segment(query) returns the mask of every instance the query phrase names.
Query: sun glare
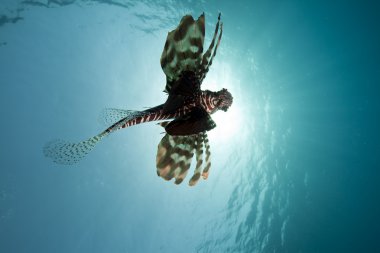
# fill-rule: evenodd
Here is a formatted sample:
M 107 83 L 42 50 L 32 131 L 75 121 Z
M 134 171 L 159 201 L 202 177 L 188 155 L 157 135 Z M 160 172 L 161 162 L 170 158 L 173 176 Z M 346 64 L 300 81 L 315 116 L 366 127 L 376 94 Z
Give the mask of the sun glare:
M 236 105 L 233 104 L 229 109 L 227 112 L 219 111 L 212 115 L 212 117 L 215 122 L 217 126 L 216 128 L 209 132 L 210 138 L 212 138 L 218 141 L 227 141 L 232 137 L 237 134 L 238 134 L 239 127 L 241 119 L 241 115 L 239 109 Z
M 242 116 L 241 109 L 238 102 L 239 92 L 239 81 L 232 76 L 232 72 L 228 64 L 222 63 L 215 66 L 217 70 L 209 73 L 208 79 L 206 80 L 207 88 L 213 91 L 217 91 L 225 87 L 231 93 L 234 98 L 234 100 L 230 108 L 226 112 L 220 111 L 215 112 L 217 113 L 212 114 L 212 118 L 218 126 L 209 132 L 209 137 L 218 142 L 225 142 L 231 140 L 232 137 L 238 134 L 240 123 L 241 125 Z

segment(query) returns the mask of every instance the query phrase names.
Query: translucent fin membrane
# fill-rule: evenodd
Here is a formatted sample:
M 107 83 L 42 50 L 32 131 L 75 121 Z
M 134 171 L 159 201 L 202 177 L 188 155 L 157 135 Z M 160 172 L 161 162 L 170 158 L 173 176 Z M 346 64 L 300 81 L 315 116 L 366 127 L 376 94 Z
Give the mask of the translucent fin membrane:
M 186 176 L 191 163 L 192 158 L 194 154 L 195 143 L 192 136 L 173 136 L 166 134 L 161 141 L 158 147 L 157 158 L 156 157 L 157 169 L 157 174 L 166 180 L 170 180 L 175 177 L 175 184 L 180 184 Z
M 75 143 L 68 142 L 63 140 L 54 140 L 48 143 L 44 146 L 43 151 L 45 156 L 51 158 L 55 163 L 69 165 L 73 164 L 79 161 L 91 151 L 99 141 L 107 135 L 105 132 L 100 134 L 81 142 Z
M 184 16 L 176 29 L 168 33 L 164 48 L 160 60 L 162 68 L 167 78 L 167 83 L 165 89 L 166 92 L 171 93 L 173 83 L 171 82 L 178 80 L 184 71 L 195 72 L 199 69 L 202 59 L 203 48 L 205 32 L 205 18 L 203 13 L 196 21 L 189 15 Z
M 105 126 L 109 126 L 123 119 L 128 120 L 145 115 L 147 113 L 145 113 L 141 111 L 129 110 L 110 108 L 106 108 L 104 109 L 103 109 L 99 116 L 99 122 L 105 125 Z
M 175 179 L 175 184 L 180 184 L 186 176 L 191 164 L 192 159 L 195 152 L 196 158 L 196 167 L 193 175 L 189 181 L 189 185 L 193 186 L 198 182 L 202 175 L 203 179 L 207 179 L 209 170 L 211 165 L 210 158 L 210 149 L 206 132 L 203 132 L 198 134 L 185 136 L 172 136 L 167 134 L 163 137 L 158 146 L 156 161 L 157 175 L 167 180 Z M 168 122 L 164 122 L 159 125 L 165 126 Z M 206 162 L 204 164 L 203 160 L 204 154 L 206 158 Z M 201 171 L 203 166 L 203 172 Z

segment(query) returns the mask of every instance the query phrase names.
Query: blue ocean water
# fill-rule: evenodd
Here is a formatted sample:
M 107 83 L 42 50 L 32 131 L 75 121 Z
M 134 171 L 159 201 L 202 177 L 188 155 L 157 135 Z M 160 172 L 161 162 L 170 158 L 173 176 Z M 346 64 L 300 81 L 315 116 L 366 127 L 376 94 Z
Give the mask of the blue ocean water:
M 0 104 L 1 119 L 0 174 L 0 252 L 272 252 L 307 253 L 330 252 L 379 252 L 380 218 L 379 188 L 380 126 L 380 63 L 379 4 L 373 1 L 221 1 L 41 0 L 2 0 L 0 4 Z M 190 14 L 196 18 L 204 11 L 206 17 L 206 46 L 210 43 L 218 13 L 222 12 L 223 38 L 212 66 L 202 85 L 203 89 L 218 90 L 225 87 L 234 95 L 234 103 L 228 112 L 218 112 L 213 116 L 218 126 L 209 133 L 212 156 L 212 165 L 209 178 L 201 181 L 194 187 L 167 182 L 157 177 L 155 165 L 157 145 L 162 137 L 162 128 L 152 123 L 129 128 L 111 135 L 103 141 L 80 163 L 70 166 L 59 165 L 44 157 L 41 147 L 55 137 L 78 142 L 105 129 L 98 121 L 99 112 L 108 107 L 140 110 L 163 103 L 167 97 L 163 92 L 165 77 L 159 62 L 167 34 L 177 26 L 182 16 Z

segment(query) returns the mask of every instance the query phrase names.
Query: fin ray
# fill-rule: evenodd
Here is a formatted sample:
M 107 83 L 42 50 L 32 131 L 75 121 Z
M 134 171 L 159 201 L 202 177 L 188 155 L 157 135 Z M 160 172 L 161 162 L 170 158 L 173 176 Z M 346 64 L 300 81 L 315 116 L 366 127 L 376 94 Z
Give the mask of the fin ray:
M 48 142 L 43 148 L 43 152 L 45 156 L 52 159 L 56 163 L 60 164 L 69 165 L 74 164 L 78 162 L 90 152 L 96 145 L 99 141 L 108 134 L 104 132 L 100 134 L 83 141 L 75 143 L 59 139 Z
M 112 125 L 117 122 L 123 119 L 128 119 L 126 120 L 132 119 L 136 117 L 143 116 L 145 112 L 140 111 L 111 108 L 106 108 L 101 111 L 101 112 L 99 116 L 99 122 L 106 126 Z

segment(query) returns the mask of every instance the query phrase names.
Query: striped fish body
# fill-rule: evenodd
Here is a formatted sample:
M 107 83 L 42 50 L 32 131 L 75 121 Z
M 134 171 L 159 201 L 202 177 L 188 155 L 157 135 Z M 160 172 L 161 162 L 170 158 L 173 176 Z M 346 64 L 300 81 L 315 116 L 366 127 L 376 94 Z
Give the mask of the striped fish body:
M 139 112 L 133 117 L 126 117 L 119 120 L 104 131 L 104 132 L 108 134 L 115 131 L 120 129 L 125 128 L 144 123 L 155 121 L 168 120 L 179 118 L 189 113 L 195 108 L 199 107 L 204 109 L 208 114 L 214 113 L 217 109 L 217 104 L 218 96 L 216 92 L 206 90 L 192 96 L 183 96 L 183 101 L 179 102 L 178 108 L 173 108 L 171 107 L 169 111 L 164 107 L 167 103 Z

